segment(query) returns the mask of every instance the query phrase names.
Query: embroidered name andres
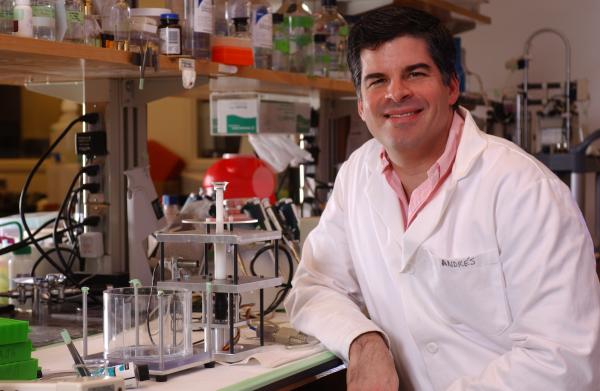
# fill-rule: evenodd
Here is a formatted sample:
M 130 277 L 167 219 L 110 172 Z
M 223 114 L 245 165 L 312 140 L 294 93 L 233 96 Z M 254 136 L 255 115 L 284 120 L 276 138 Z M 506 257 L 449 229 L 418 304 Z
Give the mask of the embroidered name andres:
M 454 260 L 442 259 L 441 262 L 441 266 L 443 267 L 460 268 L 464 268 L 476 265 L 476 262 L 474 257 L 467 257 L 469 258 Z

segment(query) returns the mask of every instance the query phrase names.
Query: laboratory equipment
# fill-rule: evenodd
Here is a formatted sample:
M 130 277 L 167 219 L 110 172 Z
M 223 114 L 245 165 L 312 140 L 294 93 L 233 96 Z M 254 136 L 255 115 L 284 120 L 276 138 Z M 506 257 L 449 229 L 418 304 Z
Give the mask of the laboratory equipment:
M 562 150 L 569 150 L 571 142 L 571 52 L 570 42 L 563 33 L 557 30 L 549 28 L 543 28 L 536 31 L 529 36 L 524 46 L 524 52 L 522 60 L 523 70 L 523 79 L 522 92 L 517 95 L 518 120 L 516 123 L 515 135 L 516 141 L 523 149 L 529 152 L 534 152 L 532 145 L 531 122 L 529 108 L 529 91 L 530 87 L 529 80 L 529 63 L 531 59 L 530 54 L 531 45 L 534 39 L 540 35 L 546 33 L 550 33 L 560 38 L 564 46 L 565 50 L 564 58 L 565 62 L 564 97 L 564 111 L 561 116 L 564 118 L 564 123 L 560 145 Z
M 182 289 L 200 294 L 202 303 L 202 314 L 200 323 L 204 329 L 203 349 L 216 361 L 234 362 L 242 360 L 252 354 L 264 344 L 263 326 L 264 322 L 264 289 L 276 287 L 282 283 L 279 273 L 278 247 L 281 232 L 241 229 L 234 229 L 234 223 L 224 219 L 223 200 L 223 193 L 227 184 L 223 182 L 213 182 L 216 199 L 216 219 L 205 223 L 205 230 L 193 230 L 174 232 L 158 232 L 156 237 L 160 244 L 159 289 Z M 203 243 L 207 246 L 212 244 L 214 248 L 214 263 L 213 274 L 209 273 L 208 256 L 205 257 L 202 275 L 198 276 L 185 275 L 178 279 L 164 280 L 165 261 L 164 256 L 164 243 L 192 242 Z M 238 253 L 240 245 L 264 241 L 274 241 L 274 277 L 250 276 L 240 276 L 238 272 Z M 246 321 L 240 311 L 240 303 L 241 293 L 259 290 L 259 344 L 236 344 L 235 329 L 241 326 Z M 232 273 L 228 275 L 228 269 L 232 269 Z
M 103 355 L 111 364 L 126 363 L 144 364 L 148 366 L 150 375 L 156 376 L 158 380 L 164 380 L 167 375 L 182 370 L 210 363 L 212 359 L 210 355 L 202 349 L 192 345 L 192 319 L 191 292 L 183 290 L 170 290 L 153 287 L 134 287 L 108 289 L 103 293 L 104 349 Z

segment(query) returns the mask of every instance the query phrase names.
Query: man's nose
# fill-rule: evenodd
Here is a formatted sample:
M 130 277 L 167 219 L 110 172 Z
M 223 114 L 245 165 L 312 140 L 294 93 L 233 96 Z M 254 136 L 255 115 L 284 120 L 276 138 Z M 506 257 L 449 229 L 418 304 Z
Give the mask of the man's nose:
M 412 91 L 407 84 L 406 81 L 401 78 L 393 78 L 388 85 L 386 93 L 386 98 L 395 102 L 400 102 L 404 100 L 412 95 Z

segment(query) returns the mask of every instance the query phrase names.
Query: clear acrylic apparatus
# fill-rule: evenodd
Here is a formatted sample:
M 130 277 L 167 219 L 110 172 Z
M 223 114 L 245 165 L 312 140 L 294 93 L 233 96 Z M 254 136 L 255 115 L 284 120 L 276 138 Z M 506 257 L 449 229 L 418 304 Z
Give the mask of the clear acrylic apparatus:
M 104 358 L 112 362 L 131 362 L 147 364 L 150 370 L 163 370 L 180 364 L 193 354 L 191 325 L 192 323 L 191 292 L 180 290 L 163 290 L 152 287 L 130 287 L 105 290 L 103 294 L 104 312 L 103 316 L 104 326 Z

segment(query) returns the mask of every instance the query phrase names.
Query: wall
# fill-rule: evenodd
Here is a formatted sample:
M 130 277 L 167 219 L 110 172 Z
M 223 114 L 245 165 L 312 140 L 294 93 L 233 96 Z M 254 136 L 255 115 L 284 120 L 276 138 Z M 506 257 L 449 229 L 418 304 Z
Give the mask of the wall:
M 540 28 L 549 27 L 560 30 L 569 39 L 572 49 L 571 71 L 573 79 L 588 78 L 591 99 L 589 105 L 589 130 L 600 129 L 600 50 L 598 50 L 600 1 L 596 0 L 493 0 L 481 6 L 481 13 L 491 17 L 492 21 L 490 25 L 478 25 L 475 30 L 461 34 L 466 52 L 467 67 L 472 71 L 481 75 L 486 90 L 490 98 L 498 99 L 507 86 L 513 88 L 522 81 L 522 72 L 509 73 L 504 65 L 508 59 L 522 55 L 524 44 L 529 35 Z M 564 52 L 562 42 L 555 35 L 543 34 L 533 40 L 531 54 L 533 58 L 530 69 L 530 81 L 562 81 L 564 77 Z

